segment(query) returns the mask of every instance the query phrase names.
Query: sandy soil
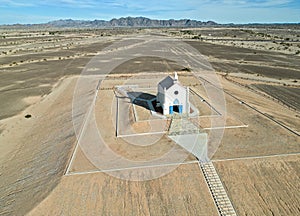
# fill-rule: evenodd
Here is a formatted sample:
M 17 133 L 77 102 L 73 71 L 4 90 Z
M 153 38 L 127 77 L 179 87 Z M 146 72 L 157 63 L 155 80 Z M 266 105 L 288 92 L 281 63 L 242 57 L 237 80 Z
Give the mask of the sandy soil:
M 1 154 L 0 161 L 1 166 L 0 173 L 1 215 L 23 215 L 29 211 L 47 196 L 58 184 L 63 174 L 75 140 L 74 133 L 72 129 L 71 105 L 73 89 L 76 82 L 76 78 L 67 78 L 52 93 L 41 101 L 30 107 L 21 114 L 11 118 L 1 121 L 3 131 L 0 136 L 0 150 Z M 25 119 L 24 115 L 29 113 L 33 116 L 29 119 Z
M 79 75 L 84 67 L 96 53 L 105 47 L 111 44 L 112 38 L 92 36 L 74 37 L 73 33 L 63 33 L 58 36 L 50 36 L 48 32 L 40 32 L 39 38 L 34 38 L 34 35 L 29 36 L 25 36 L 16 32 L 16 36 L 8 32 L 5 39 L 0 38 L 0 66 L 1 70 L 0 79 L 0 100 L 4 102 L 0 104 L 0 119 L 7 118 L 18 114 L 30 105 L 32 101 L 28 101 L 28 98 L 42 97 L 50 93 L 53 87 L 59 80 L 65 76 Z
M 300 103 L 299 98 L 300 92 L 300 88 L 290 87 L 281 86 L 271 85 L 261 85 L 257 84 L 259 85 L 254 85 L 254 87 L 270 96 L 275 98 L 275 99 L 280 101 L 282 103 L 300 112 Z
M 240 103 L 235 99 L 227 95 L 226 98 L 227 108 L 227 112 L 248 126 L 247 128 L 233 129 L 225 129 L 221 144 L 213 158 L 215 159 L 243 157 L 250 156 L 257 156 L 277 154 L 292 153 L 299 152 L 300 145 L 299 147 L 300 137 L 290 132 L 259 113 Z M 223 78 L 222 79 L 223 86 L 228 92 L 232 93 L 241 100 L 248 103 L 262 112 L 268 114 L 277 120 L 285 124 L 296 131 L 299 131 L 299 122 L 295 112 L 285 107 L 284 107 L 272 100 L 268 99 L 253 92 L 230 82 Z
M 299 156 L 290 156 L 270 158 L 217 162 L 214 163 L 218 172 L 238 214 L 239 215 L 299 215 L 300 211 L 299 207 L 300 195 L 298 192 L 300 187 L 300 181 L 299 176 L 300 168 L 299 163 L 300 157 Z
M 207 199 L 210 195 L 202 175 L 197 164 L 183 165 L 179 167 L 173 172 L 161 178 L 149 181 L 142 181 L 138 182 L 121 180 L 112 177 L 104 173 L 70 176 L 63 177 L 60 183 L 44 201 L 27 215 L 42 215 L 46 214 L 55 215 L 84 215 L 88 213 L 90 215 L 181 215 L 218 215 L 212 199 Z
M 272 78 L 283 79 L 299 79 L 299 61 L 300 57 L 295 55 L 281 54 L 263 50 L 257 51 L 249 48 L 247 49 L 243 48 L 212 44 L 206 42 L 188 41 L 186 42 L 195 48 L 202 54 L 208 57 L 208 61 L 211 63 L 215 70 L 219 72 L 234 73 L 239 73 L 254 74 L 259 76 L 263 76 Z
M 234 47 L 246 49 L 250 49 L 260 51 L 265 51 L 267 50 L 274 53 L 281 53 L 295 55 L 300 55 L 300 30 L 298 25 L 290 26 L 284 26 L 279 28 L 272 26 L 257 26 L 246 26 L 227 28 L 222 27 L 212 28 L 185 29 L 181 30 L 175 29 L 165 30 L 161 30 L 174 37 L 175 37 L 193 40 L 196 41 L 203 41 L 218 45 L 224 45 L 231 48 Z
M 41 96 L 30 96 L 32 97 L 27 97 L 23 99 L 25 103 L 29 104 L 30 105 L 31 105 L 40 101 L 41 100 Z

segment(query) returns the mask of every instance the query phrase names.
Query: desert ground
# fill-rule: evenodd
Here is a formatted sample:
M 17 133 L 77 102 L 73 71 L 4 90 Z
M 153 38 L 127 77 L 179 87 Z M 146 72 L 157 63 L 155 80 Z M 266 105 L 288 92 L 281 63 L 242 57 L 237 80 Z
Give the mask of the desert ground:
M 300 30 L 299 26 L 287 26 L 229 27 L 186 29 L 1 29 L 0 50 L 0 215 L 300 215 L 300 197 L 299 193 L 300 171 Z M 124 88 L 133 89 L 151 98 L 156 95 L 156 84 L 167 75 L 172 75 L 178 72 L 180 82 L 190 88 L 190 100 L 200 113 L 196 118 L 189 119 L 207 139 L 209 161 L 202 161 L 193 154 L 176 143 L 169 135 L 174 118 L 163 119 L 153 116 L 145 104 L 132 102 L 119 91 Z M 223 212 L 201 165 L 212 162 L 225 194 L 231 202 L 234 213 L 228 214 Z M 221 110 L 221 102 L 212 99 L 209 90 L 221 96 L 225 103 L 225 109 Z M 185 55 L 200 66 L 179 64 Z

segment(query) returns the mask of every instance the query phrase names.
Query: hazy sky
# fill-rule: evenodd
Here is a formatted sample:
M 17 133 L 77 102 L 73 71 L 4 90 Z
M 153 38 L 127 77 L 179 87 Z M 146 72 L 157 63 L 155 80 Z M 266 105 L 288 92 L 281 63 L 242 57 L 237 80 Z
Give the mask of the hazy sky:
M 101 19 L 108 20 L 115 18 L 130 16 L 134 17 L 139 16 L 143 16 L 155 19 L 179 19 L 183 18 L 196 19 L 202 21 L 206 21 L 211 20 L 220 23 L 252 23 L 257 22 L 261 23 L 288 22 L 293 22 L 300 23 L 300 0 L 144 0 L 52 0 L 0 0 L 0 24 L 27 23 L 41 23 L 59 19 L 79 19 L 88 20 Z

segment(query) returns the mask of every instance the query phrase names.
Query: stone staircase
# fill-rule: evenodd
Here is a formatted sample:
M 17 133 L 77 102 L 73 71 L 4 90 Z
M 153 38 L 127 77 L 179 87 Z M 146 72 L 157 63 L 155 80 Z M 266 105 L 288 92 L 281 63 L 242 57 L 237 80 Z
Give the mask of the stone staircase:
M 219 213 L 219 215 L 224 216 L 235 216 L 237 215 L 233 206 L 227 194 L 219 177 L 212 162 L 207 162 L 203 163 L 199 163 L 200 168 L 204 175 L 206 181 Z

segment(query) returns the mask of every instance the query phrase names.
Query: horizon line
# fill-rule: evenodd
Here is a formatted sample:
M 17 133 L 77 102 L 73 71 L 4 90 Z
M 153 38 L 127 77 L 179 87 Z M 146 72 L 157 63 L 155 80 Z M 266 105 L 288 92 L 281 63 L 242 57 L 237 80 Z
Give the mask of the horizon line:
M 227 22 L 219 22 L 212 20 L 200 20 L 196 19 L 186 18 L 174 19 L 176 18 L 162 19 L 152 18 L 141 16 L 122 16 L 120 17 L 116 17 L 109 19 L 96 19 L 98 18 L 93 19 L 89 19 L 71 18 L 60 18 L 47 21 L 43 22 L 29 23 L 20 23 L 18 22 L 9 24 L 5 23 L 0 24 L 0 26 L 5 26 L 24 25 L 39 25 L 48 24 L 52 22 L 59 21 L 81 21 L 85 22 L 98 21 L 102 21 L 109 22 L 115 19 L 119 19 L 134 18 L 144 18 L 152 20 L 157 20 L 161 21 L 161 20 L 165 21 L 174 20 L 174 21 L 187 20 L 202 22 L 214 22 L 218 25 L 273 25 L 282 25 L 286 24 L 295 25 L 299 25 L 300 23 L 300 22 L 275 22 L 277 21 L 271 22 L 249 22 L 245 23 Z

